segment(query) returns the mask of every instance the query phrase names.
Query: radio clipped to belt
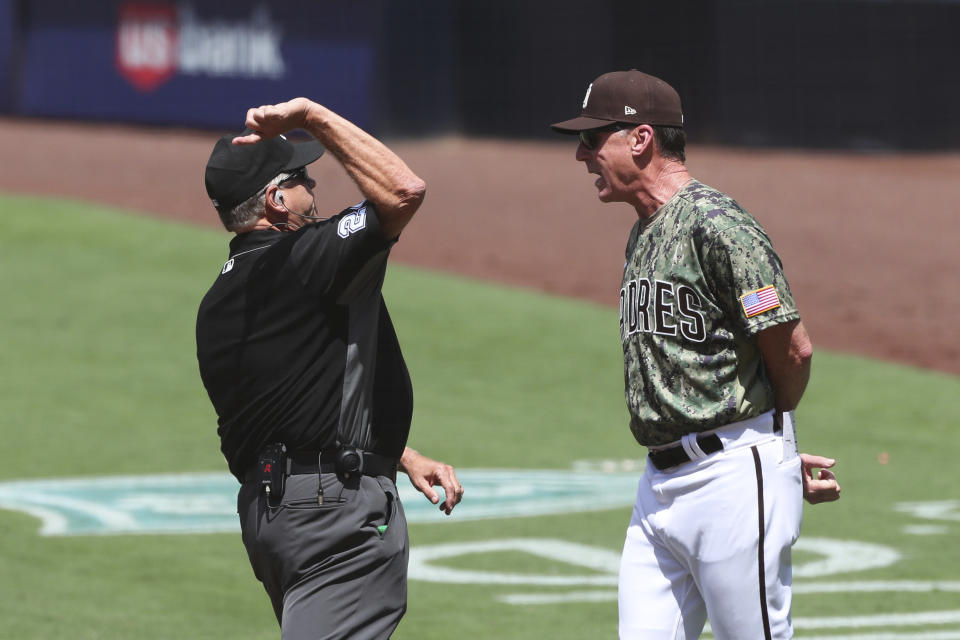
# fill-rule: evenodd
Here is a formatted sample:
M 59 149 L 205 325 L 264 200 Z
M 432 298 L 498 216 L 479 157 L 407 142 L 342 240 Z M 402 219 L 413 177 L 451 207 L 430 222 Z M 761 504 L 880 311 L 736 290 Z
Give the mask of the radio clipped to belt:
M 260 485 L 266 496 L 268 504 L 273 500 L 281 500 L 284 493 L 286 478 L 288 474 L 288 463 L 286 446 L 281 443 L 275 443 L 267 446 L 260 452 L 258 460 L 259 478 Z

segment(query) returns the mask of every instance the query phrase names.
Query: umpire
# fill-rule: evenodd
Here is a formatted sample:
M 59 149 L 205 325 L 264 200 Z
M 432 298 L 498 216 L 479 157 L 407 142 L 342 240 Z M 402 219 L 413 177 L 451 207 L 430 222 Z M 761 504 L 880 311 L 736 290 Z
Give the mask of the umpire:
M 199 372 L 218 417 L 221 450 L 239 482 L 238 509 L 243 541 L 255 574 L 267 589 L 285 640 L 328 638 L 372 639 L 389 637 L 406 610 L 407 527 L 394 479 L 398 468 L 438 507 L 449 515 L 464 493 L 453 469 L 406 447 L 412 414 L 411 381 L 381 291 L 390 249 L 423 201 L 426 185 L 390 149 L 350 122 L 316 103 L 299 97 L 288 102 L 248 110 L 245 135 L 221 137 L 213 149 L 205 173 L 206 190 L 231 238 L 228 259 L 199 307 L 196 330 Z M 366 200 L 327 218 L 318 217 L 307 165 L 318 159 L 327 148 L 355 182 Z M 304 129 L 316 139 L 294 145 L 281 134 L 294 129 Z M 443 486 L 444 501 L 432 487 Z

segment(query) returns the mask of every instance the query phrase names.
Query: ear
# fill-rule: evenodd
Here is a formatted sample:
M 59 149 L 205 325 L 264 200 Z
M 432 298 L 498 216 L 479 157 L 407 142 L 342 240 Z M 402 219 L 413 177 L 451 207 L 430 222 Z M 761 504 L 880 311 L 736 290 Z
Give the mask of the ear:
M 646 154 L 653 150 L 655 146 L 653 129 L 651 125 L 643 124 L 638 126 L 629 134 L 631 137 L 631 147 L 633 154 L 637 156 Z
M 280 204 L 276 199 L 277 185 L 270 185 L 265 193 L 265 200 L 262 218 L 266 220 L 269 224 L 283 223 L 287 221 L 288 213 Z
M 279 186 L 275 185 L 269 185 L 265 194 L 265 211 L 270 217 L 270 214 L 277 215 L 284 215 L 287 213 L 282 206 L 281 201 L 278 197 Z

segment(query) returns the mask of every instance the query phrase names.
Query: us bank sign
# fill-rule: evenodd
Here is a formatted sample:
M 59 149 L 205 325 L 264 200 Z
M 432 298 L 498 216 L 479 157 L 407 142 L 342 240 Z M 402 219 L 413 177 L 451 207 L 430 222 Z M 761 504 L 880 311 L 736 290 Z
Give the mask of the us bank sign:
M 152 92 L 176 75 L 276 79 L 284 76 L 286 70 L 280 47 L 283 33 L 280 24 L 271 17 L 268 4 L 256 5 L 248 17 L 232 20 L 218 19 L 205 21 L 199 18 L 192 4 L 185 2 L 128 2 L 120 5 L 116 37 L 116 66 L 121 75 L 142 92 Z

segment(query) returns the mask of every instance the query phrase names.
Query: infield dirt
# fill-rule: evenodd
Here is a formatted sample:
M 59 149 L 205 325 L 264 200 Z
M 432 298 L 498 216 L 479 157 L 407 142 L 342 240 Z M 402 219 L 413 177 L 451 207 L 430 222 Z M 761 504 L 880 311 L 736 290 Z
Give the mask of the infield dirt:
M 770 234 L 782 258 L 805 323 L 816 346 L 960 374 L 960 346 L 953 328 L 960 314 L 958 204 L 960 200 L 960 154 L 902 154 L 733 149 L 689 145 L 687 166 L 696 178 L 731 195 L 757 217 Z M 423 140 L 386 141 L 428 184 L 427 200 L 393 252 L 396 262 L 585 299 L 613 307 L 617 305 L 624 246 L 636 214 L 627 205 L 599 203 L 592 178 L 575 159 L 573 141 L 525 142 L 447 137 Z M 203 189 L 203 167 L 219 133 L 0 118 L 1 190 L 14 193 L 77 198 L 219 229 L 219 223 Z M 334 213 L 360 200 L 359 193 L 336 162 L 326 156 L 312 166 L 319 212 Z M 213 264 L 226 257 L 228 236 L 224 234 L 224 255 L 210 256 Z M 442 300 L 430 313 L 442 312 Z

